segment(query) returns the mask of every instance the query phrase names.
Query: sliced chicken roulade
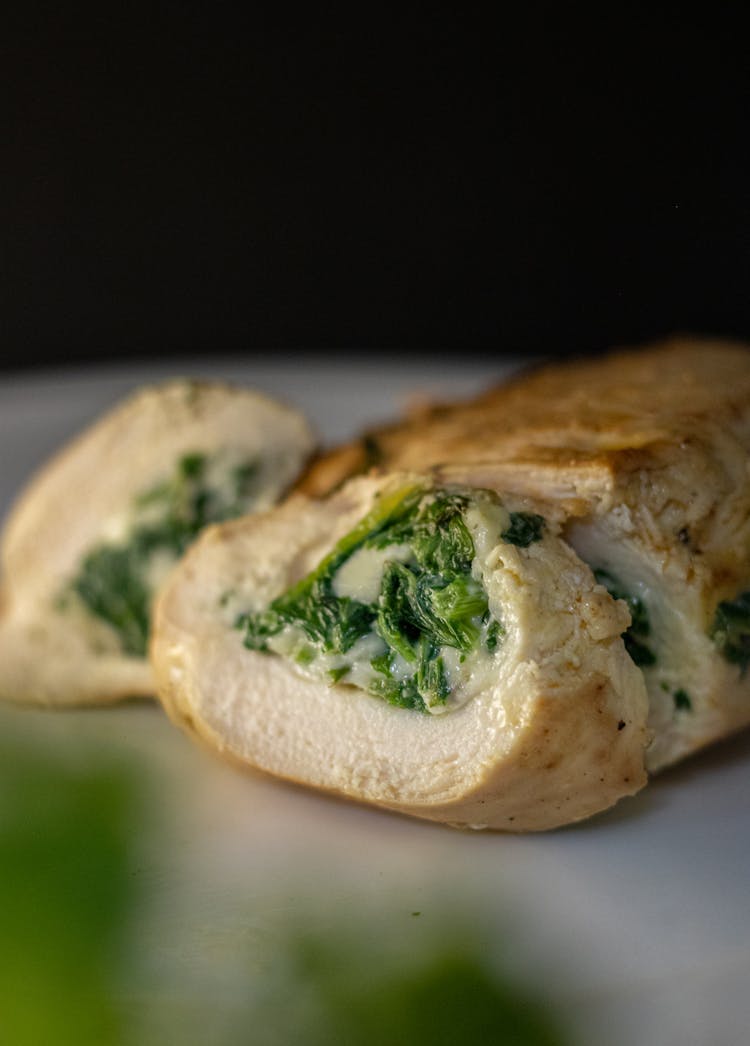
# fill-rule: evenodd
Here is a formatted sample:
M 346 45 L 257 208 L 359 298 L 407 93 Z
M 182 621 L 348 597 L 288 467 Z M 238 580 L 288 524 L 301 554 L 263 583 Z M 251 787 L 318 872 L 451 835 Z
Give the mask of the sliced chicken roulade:
M 180 380 L 141 391 L 102 418 L 61 452 L 31 481 L 9 516 L 1 542 L 2 574 L 0 593 L 0 698 L 54 705 L 108 702 L 124 697 L 153 694 L 153 677 L 146 657 L 152 595 L 174 563 L 207 523 L 266 508 L 275 503 L 295 480 L 314 447 L 310 428 L 297 412 L 253 391 L 217 384 Z
M 336 485 L 346 475 L 376 463 L 381 469 L 434 469 L 436 476 L 453 483 L 467 476 L 487 486 L 553 501 L 564 518 L 561 534 L 615 596 L 627 600 L 633 620 L 624 638 L 633 660 L 643 671 L 649 695 L 652 741 L 646 760 L 654 771 L 750 723 L 750 352 L 743 346 L 710 340 L 676 339 L 650 348 L 616 353 L 601 359 L 543 367 L 496 388 L 470 402 L 431 408 L 321 458 L 303 479 L 303 488 L 317 494 Z
M 172 717 L 223 754 L 272 774 L 406 813 L 463 826 L 524 830 L 547 828 L 586 817 L 637 791 L 644 784 L 647 702 L 641 673 L 626 652 L 620 635 L 631 621 L 624 603 L 614 600 L 557 534 L 558 524 L 543 506 L 463 484 L 436 484 L 421 475 L 354 479 L 330 498 L 316 501 L 297 495 L 270 512 L 208 529 L 171 576 L 156 605 L 151 653 L 160 696 Z

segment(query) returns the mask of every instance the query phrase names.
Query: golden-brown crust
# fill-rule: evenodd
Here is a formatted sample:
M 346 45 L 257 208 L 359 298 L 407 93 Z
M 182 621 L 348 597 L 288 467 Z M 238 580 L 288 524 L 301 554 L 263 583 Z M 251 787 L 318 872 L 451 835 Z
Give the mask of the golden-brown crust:
M 466 402 L 422 408 L 401 421 L 367 433 L 361 440 L 319 457 L 302 481 L 305 491 L 319 497 L 338 487 L 347 476 L 366 470 L 374 460 L 379 471 L 431 470 L 442 477 L 481 483 L 554 503 L 566 517 L 605 514 L 616 505 L 627 506 L 652 548 L 672 548 L 689 533 L 690 551 L 699 554 L 710 608 L 747 582 L 750 565 L 750 488 L 747 465 L 750 448 L 750 351 L 743 345 L 716 340 L 676 338 L 640 349 L 615 352 L 602 358 L 548 365 L 525 373 Z
M 302 481 L 307 492 L 320 497 L 351 475 L 374 464 L 390 470 L 407 469 L 422 470 L 440 465 L 487 461 L 517 461 L 529 466 L 538 465 L 626 473 L 644 465 L 644 452 L 657 445 L 678 443 L 717 421 L 717 409 L 723 425 L 745 425 L 750 405 L 750 351 L 738 344 L 723 341 L 678 338 L 638 350 L 619 351 L 602 358 L 547 366 L 525 373 L 469 401 L 423 407 L 402 421 L 370 431 L 358 442 L 341 447 L 317 459 Z
M 295 491 L 317 499 L 337 490 L 347 478 L 364 473 L 375 464 L 368 455 L 366 438 L 343 445 L 316 456 L 311 460 L 295 486 Z

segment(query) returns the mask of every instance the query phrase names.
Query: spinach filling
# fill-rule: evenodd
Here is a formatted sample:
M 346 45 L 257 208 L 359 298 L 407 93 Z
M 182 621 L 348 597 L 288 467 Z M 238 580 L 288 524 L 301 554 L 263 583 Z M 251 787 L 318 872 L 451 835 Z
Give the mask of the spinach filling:
M 673 692 L 673 697 L 675 708 L 679 711 L 692 711 L 692 700 L 687 692 L 683 688 L 679 688 Z
M 728 662 L 738 665 L 743 675 L 750 664 L 750 591 L 745 591 L 732 601 L 724 601 L 718 604 L 710 632 L 711 637 L 722 655 Z
M 646 667 L 654 665 L 657 659 L 650 645 L 647 641 L 651 633 L 651 627 L 649 613 L 642 599 L 629 593 L 622 584 L 619 579 L 604 569 L 594 569 L 594 575 L 598 583 L 604 586 L 613 598 L 623 600 L 628 606 L 631 616 L 631 624 L 623 635 L 624 645 L 631 658 L 638 667 Z
M 479 648 L 492 655 L 504 637 L 503 625 L 492 617 L 483 585 L 471 575 L 476 548 L 464 516 L 470 503 L 469 495 L 409 486 L 383 495 L 369 514 L 343 538 L 312 572 L 272 602 L 266 611 L 239 615 L 235 625 L 243 630 L 245 646 L 256 651 L 283 653 L 305 666 L 321 658 L 331 682 L 352 682 L 391 704 L 418 711 L 441 711 L 451 694 L 447 659 L 460 662 Z M 382 551 L 381 574 L 368 602 L 337 591 L 337 575 L 346 562 L 368 550 Z M 366 672 L 356 662 L 366 657 Z
M 257 494 L 259 471 L 257 463 L 252 461 L 229 467 L 223 482 L 217 485 L 208 477 L 209 459 L 201 453 L 190 453 L 180 459 L 173 475 L 166 481 L 140 494 L 134 501 L 133 523 L 127 538 L 120 542 L 102 543 L 86 555 L 69 587 L 91 613 L 111 626 L 117 634 L 122 651 L 127 655 L 144 656 L 147 648 L 152 590 L 149 574 L 156 556 L 177 560 L 206 524 L 232 518 L 249 510 Z
M 524 548 L 541 539 L 545 523 L 544 516 L 532 513 L 516 512 L 510 514 L 510 526 L 500 535 L 505 542 Z

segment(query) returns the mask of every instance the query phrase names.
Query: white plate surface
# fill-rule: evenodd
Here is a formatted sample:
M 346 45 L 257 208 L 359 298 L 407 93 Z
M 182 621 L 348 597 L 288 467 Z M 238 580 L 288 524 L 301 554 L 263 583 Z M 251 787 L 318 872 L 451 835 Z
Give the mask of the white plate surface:
M 270 1027 L 245 1041 L 244 1032 L 263 1007 L 254 1002 L 289 960 L 287 943 L 299 929 L 332 935 L 348 955 L 354 939 L 381 964 L 399 964 L 435 946 L 450 928 L 482 951 L 489 964 L 545 1002 L 569 1044 L 733 1045 L 750 1041 L 750 736 L 740 736 L 655 779 L 639 796 L 582 825 L 534 837 L 462 833 L 349 804 L 231 769 L 175 731 L 154 706 L 132 705 L 111 710 L 52 713 L 16 708 L 0 708 L 0 731 L 22 752 L 41 752 L 85 772 L 105 760 L 132 765 L 148 796 L 133 824 L 129 857 L 138 894 L 119 939 L 119 969 L 109 989 L 127 1014 L 120 1042 L 308 1042 L 290 999 L 293 1035 Z M 33 469 L 64 440 L 136 385 L 175 373 L 223 377 L 262 388 L 305 410 L 326 442 L 344 439 L 368 424 L 391 418 L 411 395 L 454 397 L 473 393 L 513 365 L 314 360 L 306 358 L 243 364 L 236 362 L 68 371 L 0 380 L 0 517 Z M 305 974 L 287 973 L 298 1008 Z

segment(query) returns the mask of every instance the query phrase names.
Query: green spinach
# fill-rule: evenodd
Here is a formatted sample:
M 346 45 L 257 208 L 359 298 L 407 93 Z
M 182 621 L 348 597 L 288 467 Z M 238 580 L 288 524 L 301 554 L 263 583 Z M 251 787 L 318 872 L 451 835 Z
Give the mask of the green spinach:
M 483 634 L 485 649 L 494 653 L 504 633 L 501 625 L 492 619 L 483 586 L 470 575 L 475 545 L 463 517 L 470 499 L 462 494 L 429 491 L 417 484 L 384 494 L 360 523 L 340 541 L 313 571 L 272 602 L 265 611 L 240 615 L 236 623 L 244 632 L 244 644 L 251 649 L 269 653 L 268 640 L 290 627 L 315 644 L 321 654 L 345 655 L 359 639 L 375 632 L 387 648 L 370 661 L 375 674 L 367 690 L 393 704 L 423 711 L 446 702 L 450 692 L 441 647 L 451 647 L 466 654 L 476 648 Z M 334 593 L 334 577 L 344 562 L 361 548 L 386 549 L 397 545 L 410 547 L 409 562 L 386 559 L 377 600 L 369 605 Z M 397 676 L 394 658 L 399 658 L 412 669 Z M 335 669 L 328 675 L 333 681 L 346 680 L 346 671 Z
M 683 688 L 679 688 L 674 691 L 673 696 L 675 707 L 678 711 L 692 711 L 692 701 L 688 693 Z
M 120 542 L 102 543 L 85 556 L 69 586 L 89 612 L 113 628 L 126 655 L 141 657 L 145 655 L 149 636 L 151 589 L 148 572 L 155 556 L 166 554 L 175 560 L 182 555 L 206 524 L 231 518 L 251 508 L 256 492 L 258 463 L 251 461 L 232 467 L 226 485 L 220 488 L 209 484 L 207 475 L 209 460 L 204 454 L 193 452 L 180 457 L 172 477 L 136 496 L 134 503 L 133 524 L 127 539 Z
M 501 535 L 502 541 L 524 548 L 542 539 L 545 522 L 544 517 L 538 514 L 521 512 L 510 512 L 510 525 Z
M 619 579 L 604 569 L 595 569 L 594 574 L 596 581 L 605 587 L 613 598 L 623 600 L 627 605 L 631 615 L 631 624 L 623 635 L 624 644 L 629 655 L 638 667 L 648 667 L 656 664 L 657 658 L 647 640 L 651 633 L 651 625 L 648 610 L 642 599 L 629 593 Z
M 743 675 L 750 664 L 750 591 L 744 591 L 735 600 L 720 602 L 716 610 L 710 633 L 719 651 L 728 662 L 738 665 Z

